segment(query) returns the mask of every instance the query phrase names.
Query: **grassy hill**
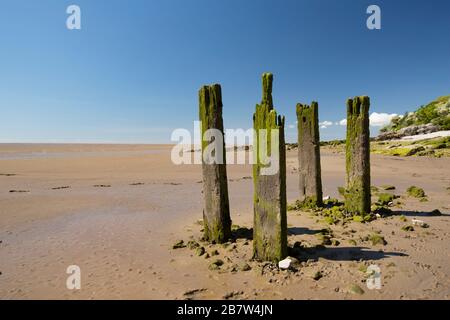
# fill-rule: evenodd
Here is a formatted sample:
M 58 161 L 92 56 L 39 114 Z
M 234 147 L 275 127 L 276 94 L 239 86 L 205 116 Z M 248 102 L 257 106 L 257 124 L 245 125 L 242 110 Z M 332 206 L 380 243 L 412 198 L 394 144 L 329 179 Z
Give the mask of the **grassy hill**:
M 390 124 L 379 131 L 381 132 L 398 131 L 400 129 L 415 125 L 419 125 L 432 124 L 439 127 L 439 130 L 450 130 L 450 95 L 446 96 L 442 96 L 426 105 L 420 107 L 414 112 L 408 112 L 402 117 L 397 117 L 393 118 Z

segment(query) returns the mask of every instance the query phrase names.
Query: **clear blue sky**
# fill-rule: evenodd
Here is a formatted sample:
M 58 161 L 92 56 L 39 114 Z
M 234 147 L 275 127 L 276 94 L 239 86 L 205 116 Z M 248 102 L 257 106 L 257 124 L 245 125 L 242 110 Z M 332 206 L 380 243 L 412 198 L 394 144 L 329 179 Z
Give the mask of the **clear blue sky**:
M 345 100 L 351 96 L 366 94 L 372 98 L 371 111 L 402 114 L 441 95 L 450 95 L 450 2 L 446 0 L 409 1 L 307 0 L 260 0 L 256 1 L 228 0 L 121 0 L 41 0 L 4 0 L 0 13 L 0 101 L 1 113 L 0 142 L 121 142 L 154 143 L 169 142 L 173 128 L 191 128 L 198 115 L 198 90 L 202 84 L 218 83 L 222 84 L 225 127 L 248 128 L 252 126 L 252 114 L 261 97 L 260 75 L 267 71 L 274 73 L 274 102 L 279 113 L 286 115 L 287 124 L 295 124 L 295 103 L 319 100 L 321 121 L 337 122 L 345 117 Z M 66 28 L 66 7 L 71 4 L 80 5 L 82 13 L 82 30 L 72 32 Z M 366 8 L 371 4 L 380 5 L 382 12 L 382 29 L 373 31 L 366 29 Z M 343 137 L 346 127 L 334 125 L 320 131 L 323 140 Z M 295 129 L 286 128 L 289 140 L 295 138 Z

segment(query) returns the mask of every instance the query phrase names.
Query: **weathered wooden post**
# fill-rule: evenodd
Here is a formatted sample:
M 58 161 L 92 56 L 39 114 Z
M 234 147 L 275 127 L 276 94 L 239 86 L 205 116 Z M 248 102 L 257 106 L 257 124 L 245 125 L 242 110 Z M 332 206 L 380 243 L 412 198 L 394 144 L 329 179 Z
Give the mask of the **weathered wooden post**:
M 202 164 L 203 184 L 204 206 L 203 212 L 204 230 L 204 239 L 214 243 L 222 243 L 228 241 L 231 235 L 231 224 L 227 183 L 226 158 L 223 131 L 222 106 L 221 88 L 219 84 L 215 84 L 210 86 L 203 86 L 199 92 L 199 117 L 201 122 L 202 152 Z M 221 153 L 222 157 L 217 157 L 218 162 L 208 163 L 205 159 L 205 153 L 209 152 L 209 144 L 214 143 L 216 156 Z M 220 134 L 221 138 L 217 136 L 211 137 L 204 133 L 211 129 L 215 130 L 215 132 Z
M 311 106 L 299 104 L 297 104 L 296 108 L 298 128 L 298 150 L 299 172 L 299 184 L 300 196 L 299 200 L 302 206 L 311 208 L 323 205 L 323 200 L 321 176 L 320 149 L 319 124 L 318 117 L 318 102 L 312 102 Z
M 370 99 L 366 95 L 347 100 L 347 124 L 346 147 L 346 175 L 345 205 L 347 212 L 353 215 L 365 215 L 370 213 L 371 207 L 370 172 L 370 143 L 369 120 L 369 115 Z
M 253 150 L 254 154 L 253 176 L 254 186 L 254 227 L 253 231 L 254 253 L 254 258 L 258 260 L 275 262 L 284 259 L 287 255 L 287 228 L 286 205 L 286 162 L 284 128 L 284 117 L 278 116 L 273 106 L 272 95 L 273 74 L 267 73 L 262 75 L 263 85 L 263 95 L 261 104 L 256 104 L 256 111 L 253 117 L 255 133 Z M 271 166 L 277 166 L 274 171 L 265 169 Z M 270 164 L 265 160 L 270 157 Z

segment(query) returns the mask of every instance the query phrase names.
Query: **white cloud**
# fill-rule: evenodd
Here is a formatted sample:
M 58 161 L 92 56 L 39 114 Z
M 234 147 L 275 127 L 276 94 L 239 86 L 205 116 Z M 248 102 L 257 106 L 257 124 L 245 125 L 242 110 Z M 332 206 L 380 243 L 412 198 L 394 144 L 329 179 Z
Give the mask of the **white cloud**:
M 371 126 L 380 127 L 384 126 L 389 124 L 392 119 L 398 115 L 394 113 L 393 114 L 381 113 L 374 112 L 369 116 Z
M 390 123 L 391 119 L 399 115 L 392 113 L 394 114 L 380 113 L 374 112 L 369 116 L 370 124 L 371 126 L 380 127 L 384 126 Z M 337 123 L 335 124 L 338 124 L 342 126 L 346 126 L 347 124 L 347 119 L 343 119 Z
M 334 124 L 332 123 L 334 122 L 328 121 L 322 121 L 324 122 L 319 122 L 319 125 L 321 129 L 324 129 Z
M 289 129 L 294 129 L 295 127 L 295 126 L 291 124 L 291 125 L 288 126 Z

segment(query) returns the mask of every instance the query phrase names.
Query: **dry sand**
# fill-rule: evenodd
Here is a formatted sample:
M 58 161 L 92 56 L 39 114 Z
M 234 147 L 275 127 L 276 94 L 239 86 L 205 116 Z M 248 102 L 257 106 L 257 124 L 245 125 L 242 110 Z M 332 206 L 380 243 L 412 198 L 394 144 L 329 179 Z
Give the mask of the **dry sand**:
M 450 299 L 450 222 L 450 158 L 404 158 L 372 156 L 372 185 L 394 184 L 404 206 L 393 211 L 401 211 L 409 221 L 405 223 L 397 216 L 380 219 L 367 224 L 353 222 L 346 225 L 331 226 L 335 238 L 340 241 L 340 246 L 327 246 L 322 250 L 305 250 L 299 272 L 272 271 L 251 260 L 251 241 L 242 237 L 228 246 L 205 246 L 208 253 L 218 249 L 219 255 L 208 259 L 198 256 L 188 248 L 173 250 L 172 245 L 177 239 L 199 239 L 201 226 L 196 221 L 202 217 L 201 172 L 199 165 L 174 166 L 170 159 L 170 145 L 30 145 L 6 144 L 0 147 L 0 299 L 202 299 L 224 298 L 269 299 Z M 231 212 L 233 223 L 250 228 L 252 224 L 252 192 L 251 165 L 228 165 Z M 300 241 L 304 246 L 313 247 L 320 242 L 315 233 L 328 226 L 317 217 L 305 212 L 288 212 L 289 244 Z M 323 194 L 337 197 L 336 188 L 344 184 L 344 155 L 322 150 Z M 295 201 L 297 191 L 296 150 L 288 153 L 288 202 Z M 374 263 L 381 268 L 382 290 L 369 290 L 366 286 L 364 268 Z M 77 264 L 81 269 L 81 290 L 67 290 L 66 285 L 66 267 Z M 409 185 L 417 185 L 425 189 L 430 201 L 424 203 L 404 195 Z M 400 230 L 415 217 L 424 220 L 430 227 L 409 232 Z M 378 231 L 386 238 L 387 245 L 373 245 L 363 237 Z M 208 270 L 209 263 L 218 257 L 226 263 L 217 271 Z M 426 216 L 433 209 L 440 209 L 445 214 L 437 217 Z M 364 294 L 352 293 L 349 287 L 356 284 L 364 290 Z M 233 272 L 233 264 L 238 269 L 247 262 L 252 270 Z M 312 278 L 319 270 L 323 276 L 318 281 Z

